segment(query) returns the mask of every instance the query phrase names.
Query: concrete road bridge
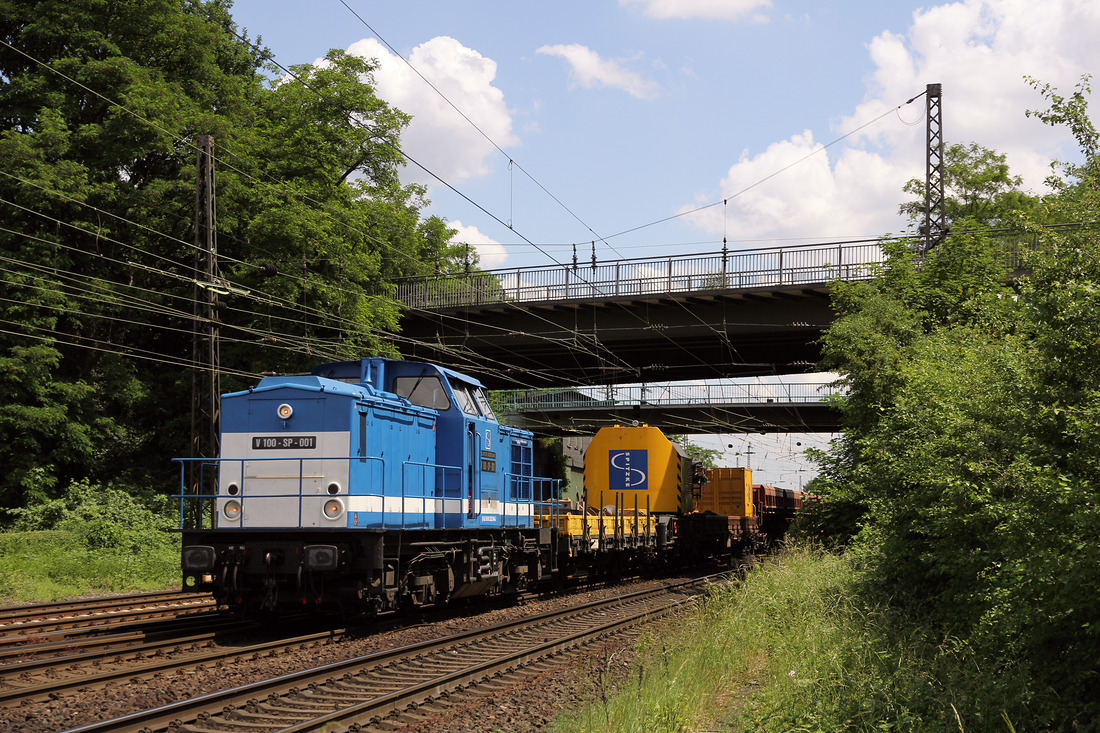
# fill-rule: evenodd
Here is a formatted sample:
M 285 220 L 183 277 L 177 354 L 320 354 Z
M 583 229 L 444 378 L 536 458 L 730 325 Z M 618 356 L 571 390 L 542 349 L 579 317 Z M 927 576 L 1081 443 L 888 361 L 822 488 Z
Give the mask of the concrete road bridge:
M 635 383 L 798 373 L 811 370 L 821 356 L 817 341 L 834 316 L 828 302 L 831 281 L 869 277 L 884 261 L 878 241 L 833 244 L 607 262 L 603 264 L 518 268 L 400 282 L 396 297 L 409 308 L 400 321 L 406 357 L 446 364 L 479 375 L 490 389 Z
M 828 400 L 839 392 L 831 381 L 820 378 L 812 381 L 780 381 L 728 383 L 637 385 L 491 391 L 491 399 L 502 420 L 508 424 L 527 428 L 541 435 L 592 434 L 603 426 L 645 424 L 658 427 L 668 434 L 707 433 L 838 432 L 839 415 Z
M 396 296 L 407 308 L 401 320 L 402 351 L 406 357 L 443 364 L 478 376 L 492 390 L 514 390 L 502 396 L 509 419 L 545 433 L 593 430 L 605 424 L 628 424 L 635 420 L 684 432 L 786 431 L 829 432 L 836 430 L 836 415 L 823 399 L 820 382 L 814 395 L 793 397 L 800 382 L 792 380 L 787 393 L 730 399 L 713 394 L 684 396 L 678 404 L 645 399 L 656 384 L 812 373 L 821 356 L 819 340 L 835 316 L 829 302 L 832 282 L 871 278 L 886 262 L 879 239 L 751 250 L 509 269 L 411 279 L 400 282 Z M 1035 246 L 1033 236 L 998 232 L 1008 273 L 1018 272 L 1022 252 Z

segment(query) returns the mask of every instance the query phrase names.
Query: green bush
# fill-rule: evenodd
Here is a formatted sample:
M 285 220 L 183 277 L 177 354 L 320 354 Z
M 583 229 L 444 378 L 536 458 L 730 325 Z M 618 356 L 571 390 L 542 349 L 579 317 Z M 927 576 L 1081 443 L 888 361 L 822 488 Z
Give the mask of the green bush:
M 166 502 L 154 509 L 139 502 L 122 489 L 79 481 L 70 485 L 61 498 L 44 500 L 22 509 L 9 510 L 15 521 L 10 531 L 0 532 L 0 598 L 7 602 L 47 601 L 77 595 L 165 588 L 179 584 L 179 538 L 168 531 L 175 525 L 169 516 Z
M 921 619 L 903 615 L 887 604 L 868 604 L 859 591 L 858 564 L 851 558 L 804 546 L 788 548 L 748 573 L 742 584 L 718 590 L 691 613 L 639 641 L 633 671 L 619 690 L 602 690 L 587 708 L 561 716 L 554 730 L 593 733 L 711 730 L 811 733 L 841 731 L 933 731 L 947 733 L 990 731 L 1009 733 L 1026 716 L 1027 688 L 1019 684 L 1027 671 L 990 663 L 960 640 L 925 627 Z

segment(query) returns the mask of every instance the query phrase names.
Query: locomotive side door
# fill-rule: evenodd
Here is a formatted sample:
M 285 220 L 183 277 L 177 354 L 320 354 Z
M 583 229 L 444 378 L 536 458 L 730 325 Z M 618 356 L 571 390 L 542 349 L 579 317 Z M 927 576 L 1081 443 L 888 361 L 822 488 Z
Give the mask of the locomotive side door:
M 466 482 L 466 526 L 501 527 L 501 480 L 498 472 L 501 456 L 500 437 L 500 427 L 484 399 L 477 399 L 474 393 L 476 388 L 453 382 L 452 387 L 463 416 L 465 435 L 464 465 Z

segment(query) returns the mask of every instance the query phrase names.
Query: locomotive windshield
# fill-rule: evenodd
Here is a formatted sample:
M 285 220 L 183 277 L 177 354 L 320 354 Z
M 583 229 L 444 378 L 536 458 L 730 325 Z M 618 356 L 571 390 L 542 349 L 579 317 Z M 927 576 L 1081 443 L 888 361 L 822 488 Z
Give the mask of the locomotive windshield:
M 448 410 L 451 404 L 440 378 L 436 376 L 403 376 L 394 378 L 393 390 L 397 395 L 405 397 L 410 400 L 413 404 L 442 411 Z
M 480 389 L 474 389 L 474 396 L 484 416 L 490 420 L 497 421 L 491 408 L 484 392 Z
M 469 387 L 465 385 L 457 384 L 452 384 L 452 388 L 460 408 L 464 413 L 476 416 L 480 416 L 479 410 Z

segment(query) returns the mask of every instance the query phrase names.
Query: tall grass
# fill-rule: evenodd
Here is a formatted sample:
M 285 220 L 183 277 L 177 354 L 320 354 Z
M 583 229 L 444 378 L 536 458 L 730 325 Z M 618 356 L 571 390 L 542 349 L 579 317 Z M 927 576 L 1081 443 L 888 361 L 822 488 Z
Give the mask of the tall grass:
M 0 532 L 0 605 L 50 601 L 76 596 L 180 587 L 179 540 L 177 535 L 164 535 L 161 541 L 146 546 L 139 552 L 108 547 L 89 548 L 80 533 L 58 530 Z
M 123 490 L 80 481 L 69 486 L 61 497 L 41 500 L 27 507 L 6 512 L 14 519 L 7 531 L 0 531 L 0 605 L 52 600 L 81 595 L 178 587 L 180 583 L 180 536 L 168 531 L 174 524 L 162 500 L 152 509 Z
M 617 733 L 679 731 L 797 731 L 805 733 L 832 731 L 1009 731 L 1012 726 L 1003 712 L 1006 707 L 966 646 L 952 639 L 932 636 L 913 622 L 862 602 L 855 590 L 855 575 L 849 559 L 808 547 L 791 547 L 750 571 L 741 585 L 717 590 L 695 612 L 640 640 L 632 681 L 614 694 L 602 694 L 582 711 L 566 713 L 556 722 L 555 731 Z

